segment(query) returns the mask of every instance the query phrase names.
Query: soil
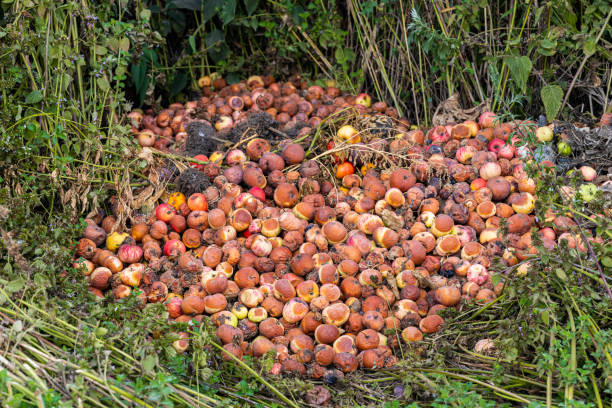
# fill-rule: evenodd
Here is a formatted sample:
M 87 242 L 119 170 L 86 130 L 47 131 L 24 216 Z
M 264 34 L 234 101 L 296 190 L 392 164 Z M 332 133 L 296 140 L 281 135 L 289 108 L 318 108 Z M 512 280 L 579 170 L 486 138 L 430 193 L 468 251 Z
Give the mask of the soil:
M 187 197 L 195 193 L 200 193 L 207 189 L 212 184 L 208 177 L 205 173 L 201 172 L 196 169 L 192 168 L 188 168 L 181 173 L 176 179 L 175 182 L 177 187 L 177 191 L 183 192 Z
M 188 135 L 185 146 L 186 153 L 192 157 L 199 154 L 209 155 L 216 150 L 219 143 L 215 138 L 215 130 L 209 125 L 203 122 L 195 120 L 189 123 L 186 128 L 186 131 Z

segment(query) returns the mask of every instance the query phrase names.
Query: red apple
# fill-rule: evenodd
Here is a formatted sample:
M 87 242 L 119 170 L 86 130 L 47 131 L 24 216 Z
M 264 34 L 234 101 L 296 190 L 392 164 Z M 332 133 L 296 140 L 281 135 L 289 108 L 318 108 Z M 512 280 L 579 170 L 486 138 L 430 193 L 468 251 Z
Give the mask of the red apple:
M 165 256 L 176 256 L 178 255 L 186 252 L 186 248 L 184 244 L 179 240 L 170 240 L 165 243 L 163 250 Z
M 176 211 L 169 204 L 165 203 L 158 205 L 155 211 L 156 217 L 157 219 L 165 222 L 168 223 L 171 218 L 176 214 Z
M 458 148 L 455 156 L 456 160 L 463 164 L 465 164 L 469 162 L 473 156 L 475 154 L 476 150 L 473 146 L 462 146 Z
M 238 149 L 234 149 L 229 151 L 226 157 L 226 162 L 229 166 L 233 166 L 239 164 L 241 164 L 247 161 L 247 159 L 246 155 L 242 150 Z
M 470 185 L 470 187 L 472 191 L 475 191 L 480 189 L 486 187 L 486 180 L 485 180 L 482 178 L 476 178 Z
M 585 181 L 589 182 L 593 181 L 596 177 L 597 175 L 596 170 L 589 166 L 583 166 L 579 169 Z
M 505 144 L 499 149 L 498 153 L 498 157 L 503 158 L 510 160 L 514 157 L 515 152 L 515 148 L 510 144 Z
M 202 154 L 199 154 L 195 156 L 194 155 L 193 159 L 201 161 L 208 161 L 208 157 Z M 191 167 L 192 167 L 198 170 L 202 170 L 204 167 L 204 165 L 199 163 L 191 163 Z
M 497 154 L 499 154 L 500 149 L 504 146 L 505 142 L 499 138 L 495 138 L 489 142 L 488 146 L 488 150 Z
M 262 188 L 256 187 L 254 187 L 250 189 L 249 192 L 252 196 L 263 202 L 264 200 L 265 202 L 265 193 Z
M 371 106 L 372 98 L 366 93 L 360 93 L 355 99 L 355 104 L 360 105 L 361 105 L 366 108 L 368 108 Z
M 450 130 L 443 126 L 436 126 L 428 131 L 427 136 L 433 143 L 438 144 L 446 142 L 450 139 Z
M 494 126 L 497 121 L 497 117 L 495 113 L 488 111 L 487 112 L 483 112 L 480 116 L 478 120 L 478 123 L 481 128 L 490 128 Z

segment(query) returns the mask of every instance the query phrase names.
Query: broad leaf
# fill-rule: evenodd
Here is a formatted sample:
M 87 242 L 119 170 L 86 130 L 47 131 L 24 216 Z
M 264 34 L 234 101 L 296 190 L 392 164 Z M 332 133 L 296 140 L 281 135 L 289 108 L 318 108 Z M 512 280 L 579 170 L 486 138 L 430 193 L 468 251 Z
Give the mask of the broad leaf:
M 225 1 L 220 11 L 220 17 L 223 22 L 223 26 L 225 26 L 234 20 L 237 3 L 237 0 L 225 0 Z
M 260 0 L 244 0 L 244 3 L 248 16 L 250 16 L 256 11 L 259 1 Z
M 33 104 L 41 102 L 43 98 L 42 92 L 38 90 L 34 90 L 27 95 L 25 99 L 25 103 L 28 104 Z
M 170 87 L 170 92 L 169 99 L 171 100 L 179 93 L 184 89 L 188 82 L 188 79 L 186 74 L 182 72 L 179 72 L 175 77 Z
M 148 85 L 147 69 L 147 65 L 146 60 L 142 59 L 139 64 L 133 64 L 131 68 L 131 72 L 133 80 L 139 99 L 139 105 L 141 105 L 144 100 L 145 95 Z
M 202 11 L 203 23 L 207 22 L 215 16 L 224 5 L 224 0 L 205 0 Z
M 586 56 L 590 56 L 594 54 L 596 51 L 596 44 L 594 39 L 592 38 L 588 38 L 585 42 L 583 48 L 583 50 Z
M 527 89 L 526 88 L 528 78 L 532 68 L 532 62 L 528 57 L 524 56 L 513 56 L 505 58 L 506 63 L 510 71 L 512 78 L 518 86 L 522 93 L 526 93 Z
M 10 294 L 17 292 L 21 290 L 25 287 L 26 282 L 24 278 L 17 278 L 7 283 L 4 288 Z
M 183 9 L 198 11 L 201 10 L 203 2 L 206 2 L 202 0 L 173 0 L 172 3 L 176 8 Z
M 562 88 L 558 85 L 547 85 L 541 88 L 541 97 L 545 110 L 548 122 L 550 122 L 555 118 L 558 113 L 561 106 L 563 94 Z
M 96 82 L 100 89 L 104 92 L 106 92 L 110 90 L 110 84 L 108 80 L 104 77 L 99 77 Z
M 219 30 L 220 29 L 215 29 L 206 35 L 205 40 L 205 44 L 207 49 L 217 45 L 219 45 L 219 43 L 224 43 L 225 39 L 223 31 Z

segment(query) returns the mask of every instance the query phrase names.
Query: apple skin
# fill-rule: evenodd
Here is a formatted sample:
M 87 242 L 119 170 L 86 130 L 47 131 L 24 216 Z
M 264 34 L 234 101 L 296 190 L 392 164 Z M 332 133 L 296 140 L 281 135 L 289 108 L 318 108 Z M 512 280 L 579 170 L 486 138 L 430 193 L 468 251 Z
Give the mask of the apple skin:
M 472 191 L 475 191 L 480 189 L 486 187 L 486 180 L 485 180 L 482 178 L 476 178 L 470 185 L 470 187 Z
M 264 200 L 265 202 L 265 193 L 262 188 L 256 187 L 254 187 L 250 189 L 249 192 L 252 196 L 263 202 Z
M 337 132 L 337 136 L 342 140 L 352 141 L 354 138 L 358 137 L 359 132 L 353 126 L 349 125 L 343 125 Z
M 487 111 L 488 112 L 483 112 L 480 116 L 478 120 L 478 125 L 482 128 L 490 128 L 494 126 L 497 120 L 497 116 L 493 112 Z
M 558 151 L 560 155 L 568 157 L 571 153 L 571 148 L 569 144 L 565 142 L 559 142 L 557 146 Z
M 536 131 L 536 137 L 538 141 L 544 143 L 549 142 L 553 140 L 553 130 L 548 126 L 542 126 L 544 127 L 539 127 Z
M 159 220 L 163 221 L 167 223 L 171 220 L 169 219 L 176 214 L 176 211 L 169 204 L 165 203 L 158 205 L 155 211 L 156 217 Z
M 355 104 L 360 105 L 366 108 L 370 108 L 372 100 L 371 96 L 366 93 L 361 93 L 356 97 L 355 102 Z
M 497 138 L 494 138 L 489 142 L 488 146 L 488 150 L 494 153 L 498 154 L 500 150 L 504 145 L 506 143 L 501 139 Z
M 597 175 L 596 170 L 589 166 L 583 166 L 579 169 L 585 181 L 590 182 L 591 182 L 595 179 Z
M 202 154 L 197 154 L 199 155 L 194 156 L 193 159 L 201 161 L 208 161 L 208 157 Z M 204 165 L 203 164 L 195 163 L 191 163 L 191 167 L 192 167 L 198 170 L 202 170 L 204 167 Z
M 514 157 L 516 149 L 510 144 L 505 144 L 500 148 L 498 153 L 498 157 L 503 158 L 510 160 Z

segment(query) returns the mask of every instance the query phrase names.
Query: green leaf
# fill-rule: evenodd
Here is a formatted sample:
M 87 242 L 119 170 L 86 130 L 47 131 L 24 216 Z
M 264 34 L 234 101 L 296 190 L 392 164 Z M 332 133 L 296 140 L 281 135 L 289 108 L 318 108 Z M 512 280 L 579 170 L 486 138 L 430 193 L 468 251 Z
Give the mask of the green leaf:
M 11 281 L 6 284 L 5 289 L 8 293 L 14 293 L 24 288 L 26 282 L 25 279 L 20 277 Z
M 608 268 L 612 268 L 612 257 L 606 256 L 602 258 L 601 263 L 604 267 Z
M 192 35 L 191 34 L 188 38 L 188 41 L 190 46 L 192 50 L 192 53 L 196 53 L 196 46 L 195 37 Z
M 590 56 L 594 54 L 596 51 L 596 44 L 594 39 L 592 38 L 588 38 L 585 42 L 583 46 L 583 50 L 586 56 Z
M 555 270 L 555 274 L 556 274 L 558 278 L 564 281 L 567 280 L 567 276 L 565 272 L 560 268 L 556 268 Z
M 494 286 L 498 285 L 501 281 L 501 276 L 498 274 L 493 274 L 491 277 L 491 281 L 493 285 Z
M 150 19 L 151 15 L 151 10 L 146 8 L 145 8 L 141 10 L 139 14 L 140 18 L 146 21 L 147 21 Z
M 147 373 L 153 373 L 153 369 L 158 361 L 154 355 L 149 355 L 143 360 L 142 364 L 143 370 Z
M 248 16 L 250 16 L 254 13 L 257 8 L 259 1 L 260 0 L 244 0 L 244 3 Z
M 220 17 L 223 22 L 223 26 L 225 26 L 234 20 L 237 3 L 237 0 L 225 0 L 225 1 L 220 11 Z
M 217 43 L 221 43 L 225 42 L 225 36 L 221 30 L 216 29 L 214 30 L 213 30 L 209 33 L 208 34 L 204 40 L 205 44 L 206 44 L 206 48 L 211 48 L 219 44 Z
M 25 103 L 28 104 L 33 104 L 41 102 L 43 98 L 43 96 L 42 92 L 38 90 L 34 90 L 27 95 L 25 99 Z
M 13 324 L 13 328 L 12 326 L 13 331 L 17 332 L 21 332 L 23 329 L 23 322 L 20 320 L 16 320 Z
M 549 314 L 547 310 L 545 310 L 541 312 L 540 316 L 544 324 L 547 326 L 549 325 Z
M 110 85 L 108 80 L 104 77 L 101 77 L 97 79 L 97 84 L 99 87 L 103 92 L 108 92 L 106 91 L 110 90 Z
M 522 93 L 526 93 L 527 89 L 526 88 L 528 78 L 532 68 L 532 62 L 528 57 L 524 56 L 512 56 L 510 57 L 506 57 L 505 59 L 511 74 L 512 78 L 518 86 Z
M 101 45 L 96 45 L 98 44 L 94 45 L 94 51 L 96 55 L 103 55 L 107 54 L 107 48 Z
M 131 72 L 134 84 L 139 97 L 139 106 L 143 102 L 148 84 L 148 78 L 146 74 L 147 70 L 147 64 L 145 60 L 141 60 L 139 64 L 133 64 L 131 68 Z
M 126 52 L 128 51 L 130 46 L 130 42 L 129 38 L 125 37 L 119 41 L 119 49 Z
M 534 22 L 537 23 L 540 19 L 542 13 L 545 7 L 546 6 L 542 6 L 540 7 L 535 9 L 534 18 Z
M 203 6 L 202 11 L 203 23 L 207 22 L 215 16 L 219 11 L 223 5 L 223 0 L 205 0 Z
M 554 84 L 555 85 L 547 85 L 541 88 L 541 97 L 545 110 L 548 122 L 551 122 L 555 119 L 561 107 L 563 92 L 562 88 L 558 85 Z
M 176 8 L 183 9 L 184 9 L 196 11 L 201 10 L 202 6 L 202 3 L 207 3 L 207 1 L 199 0 L 174 0 L 170 3 L 173 4 Z
M 188 79 L 186 74 L 182 72 L 179 72 L 175 77 L 170 87 L 170 93 L 169 98 L 172 99 L 185 88 L 186 84 L 187 86 Z

